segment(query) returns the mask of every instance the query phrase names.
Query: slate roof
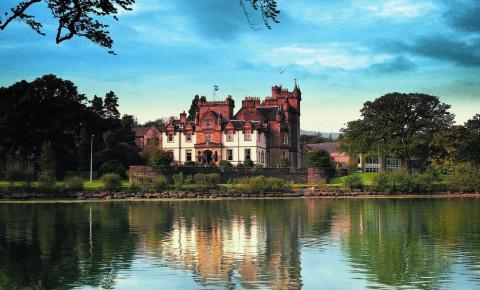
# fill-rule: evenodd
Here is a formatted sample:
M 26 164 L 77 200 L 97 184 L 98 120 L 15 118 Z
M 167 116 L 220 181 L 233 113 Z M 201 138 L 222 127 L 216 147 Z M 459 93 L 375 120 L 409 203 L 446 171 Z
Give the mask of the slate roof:
M 307 150 L 316 150 L 321 149 L 326 151 L 330 153 L 338 153 L 340 150 L 340 143 L 338 142 L 325 142 L 325 143 L 305 144 L 305 145 L 307 148 Z
M 276 119 L 276 115 L 279 109 L 278 105 L 274 107 L 259 107 L 258 109 L 265 118 L 269 121 L 275 120 Z

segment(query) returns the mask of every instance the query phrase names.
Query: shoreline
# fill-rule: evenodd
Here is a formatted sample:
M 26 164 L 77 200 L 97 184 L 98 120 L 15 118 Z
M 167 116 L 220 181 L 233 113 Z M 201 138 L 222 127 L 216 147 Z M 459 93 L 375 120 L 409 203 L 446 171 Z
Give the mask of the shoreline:
M 323 192 L 307 190 L 301 190 L 303 191 L 280 193 L 251 194 L 241 193 L 230 193 L 214 191 L 207 192 L 176 191 L 156 193 L 136 193 L 114 192 L 84 192 L 72 193 L 67 196 L 64 194 L 58 196 L 46 194 L 38 194 L 16 193 L 10 196 L 0 195 L 0 204 L 5 203 L 72 203 L 95 202 L 150 201 L 154 202 L 169 201 L 201 201 L 244 200 L 264 200 L 287 199 L 426 199 L 437 198 L 441 199 L 452 198 L 480 198 L 480 193 L 443 192 L 422 194 L 418 193 L 396 193 L 392 194 L 361 192 L 347 192 L 343 193 L 333 192 Z

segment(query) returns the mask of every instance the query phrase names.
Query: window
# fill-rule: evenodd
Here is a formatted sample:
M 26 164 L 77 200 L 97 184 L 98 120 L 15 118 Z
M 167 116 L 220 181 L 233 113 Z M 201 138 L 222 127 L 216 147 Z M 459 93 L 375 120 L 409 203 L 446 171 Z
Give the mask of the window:
M 185 142 L 186 142 L 190 143 L 192 140 L 192 134 L 190 133 L 186 133 L 185 136 Z
M 282 144 L 287 145 L 288 145 L 288 136 L 287 134 L 283 134 L 282 139 Z
M 233 161 L 233 150 L 231 149 L 227 149 L 227 160 L 229 161 Z
M 212 123 L 211 119 L 207 119 L 205 123 L 205 127 L 207 128 L 211 128 L 212 124 Z
M 244 141 L 251 141 L 251 132 L 247 131 L 244 133 Z
M 286 151 L 284 151 L 282 152 L 282 156 L 284 159 L 288 159 L 288 155 Z
M 365 160 L 365 172 L 369 173 L 378 172 L 380 171 L 380 167 L 379 160 L 378 156 L 367 156 Z
M 265 158 L 264 151 L 261 151 L 261 159 L 260 157 L 261 163 L 265 163 Z
M 245 149 L 245 160 L 251 160 L 251 150 L 249 149 Z
M 174 137 L 173 133 L 168 133 L 168 136 L 167 141 L 169 142 L 173 142 L 173 137 Z
M 170 154 L 172 158 L 174 158 L 174 154 L 173 150 L 168 150 L 167 152 Z
M 147 145 L 153 145 L 158 146 L 159 144 L 159 138 L 153 137 L 155 138 L 147 138 Z
M 385 161 L 386 165 L 385 167 L 387 171 L 398 171 L 400 168 L 401 163 L 399 159 L 394 157 L 386 157 Z
M 186 150 L 186 161 L 192 161 L 192 151 L 190 150 Z
M 233 142 L 234 140 L 234 136 L 232 131 L 228 131 L 226 135 L 226 141 L 229 142 Z
M 211 133 L 205 133 L 205 138 L 206 142 L 210 142 L 211 140 Z

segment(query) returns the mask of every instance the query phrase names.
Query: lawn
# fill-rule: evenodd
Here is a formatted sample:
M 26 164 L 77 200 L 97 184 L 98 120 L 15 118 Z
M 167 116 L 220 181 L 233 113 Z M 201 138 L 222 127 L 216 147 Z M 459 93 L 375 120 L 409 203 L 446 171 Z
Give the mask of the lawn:
M 84 182 L 84 189 L 87 190 L 91 190 L 95 191 L 98 190 L 102 190 L 104 187 L 104 183 L 99 180 L 93 180 L 91 184 L 88 180 Z M 2 180 L 1 182 L 0 180 L 0 189 L 3 188 L 7 188 L 10 186 L 10 182 Z M 126 188 L 130 187 L 130 184 L 128 180 L 123 180 L 122 183 L 122 188 Z M 66 184 L 62 181 L 57 181 L 56 184 L 57 187 L 62 187 Z M 23 186 L 25 184 L 22 182 L 14 182 L 14 186 L 17 187 Z M 37 187 L 39 183 L 35 181 L 31 183 L 33 187 Z
M 375 177 L 376 175 L 377 177 L 378 173 L 355 173 L 355 174 L 360 176 L 362 180 L 363 184 L 367 185 L 371 185 L 372 184 Z M 342 184 L 344 179 L 347 177 L 345 176 L 341 177 L 335 177 L 329 180 L 329 184 Z

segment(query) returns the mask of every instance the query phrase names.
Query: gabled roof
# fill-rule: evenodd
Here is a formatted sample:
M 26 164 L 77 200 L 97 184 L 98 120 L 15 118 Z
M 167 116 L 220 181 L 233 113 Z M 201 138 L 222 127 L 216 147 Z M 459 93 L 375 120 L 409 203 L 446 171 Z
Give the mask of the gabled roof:
M 279 107 L 277 106 L 273 106 L 271 107 L 259 107 L 258 109 L 265 118 L 266 120 L 271 121 L 276 119 L 276 115 L 279 110 Z
M 164 131 L 162 130 L 164 129 L 156 126 L 139 126 L 137 127 L 133 127 L 132 129 L 135 134 L 135 137 L 140 138 L 138 137 L 143 137 L 148 131 L 148 130 L 152 129 L 152 128 L 157 130 L 160 132 Z

